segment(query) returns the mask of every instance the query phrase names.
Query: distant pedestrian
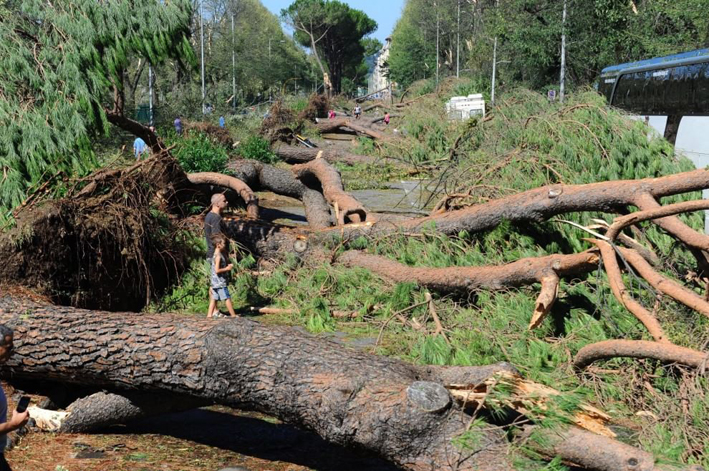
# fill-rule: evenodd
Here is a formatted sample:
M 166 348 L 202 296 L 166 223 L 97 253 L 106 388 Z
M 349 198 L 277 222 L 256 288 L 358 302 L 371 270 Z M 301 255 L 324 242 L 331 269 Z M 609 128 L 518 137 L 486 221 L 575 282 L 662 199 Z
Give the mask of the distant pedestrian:
M 390 116 L 388 112 L 386 112 L 384 116 L 384 123 L 387 125 L 389 125 L 390 121 Z
M 361 113 L 362 115 L 362 110 L 359 104 L 354 109 L 355 120 L 356 119 L 360 119 Z
M 330 109 L 328 113 L 328 119 L 334 119 L 336 115 L 334 110 L 332 109 Z
M 134 140 L 133 146 L 134 154 L 136 160 L 140 160 L 141 155 L 147 151 L 147 146 L 145 142 L 142 138 L 138 137 Z
M 222 116 L 220 116 L 219 121 L 219 126 L 220 128 L 224 128 L 225 126 L 225 118 Z
M 176 133 L 180 136 L 182 135 L 183 130 L 182 126 L 182 122 L 180 116 L 178 115 L 174 122 L 174 125 Z

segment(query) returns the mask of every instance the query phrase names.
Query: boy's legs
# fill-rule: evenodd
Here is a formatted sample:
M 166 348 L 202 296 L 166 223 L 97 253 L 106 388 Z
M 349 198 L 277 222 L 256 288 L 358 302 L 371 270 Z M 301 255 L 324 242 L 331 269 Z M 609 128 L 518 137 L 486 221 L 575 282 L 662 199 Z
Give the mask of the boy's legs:
M 212 290 L 210 287 L 210 301 L 207 314 L 207 318 L 211 318 L 216 309 L 217 303 L 212 294 Z
M 227 298 L 225 302 L 230 315 L 230 317 L 237 317 L 237 315 L 234 310 L 232 302 L 230 298 Z

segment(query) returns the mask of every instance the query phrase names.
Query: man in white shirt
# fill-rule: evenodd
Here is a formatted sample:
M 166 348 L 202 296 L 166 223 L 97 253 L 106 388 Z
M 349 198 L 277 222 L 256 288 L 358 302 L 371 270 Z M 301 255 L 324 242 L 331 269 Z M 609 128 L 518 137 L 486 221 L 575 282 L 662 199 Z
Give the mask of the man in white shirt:
M 4 456 L 4 451 L 7 444 L 7 434 L 24 426 L 27 422 L 29 418 L 29 414 L 26 410 L 21 413 L 14 411 L 11 419 L 7 421 L 7 399 L 3 389 L 0 387 L 0 422 L 0 453 L 0 471 L 12 471 Z M 4 325 L 0 325 L 0 364 L 8 360 L 12 353 L 13 343 L 13 330 Z

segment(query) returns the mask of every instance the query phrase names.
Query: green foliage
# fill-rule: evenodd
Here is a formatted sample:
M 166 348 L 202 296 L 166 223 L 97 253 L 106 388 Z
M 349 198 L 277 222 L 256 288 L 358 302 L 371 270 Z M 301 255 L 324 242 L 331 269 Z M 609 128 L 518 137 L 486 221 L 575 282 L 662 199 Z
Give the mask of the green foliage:
M 350 79 L 361 74 L 364 54 L 373 48 L 375 44 L 370 41 L 363 41 L 364 37 L 375 31 L 378 24 L 362 11 L 351 8 L 345 3 L 335 0 L 296 0 L 286 9 L 282 10 L 281 15 L 295 30 L 295 38 L 303 47 L 315 48 L 314 52 L 326 62 L 334 93 L 339 94 L 342 90 L 342 80 L 346 77 Z
M 221 146 L 215 143 L 206 135 L 202 133 L 192 133 L 186 137 L 177 140 L 175 148 L 172 153 L 177 159 L 185 172 L 189 173 L 204 172 L 223 172 L 229 157 L 225 149 Z
M 84 171 L 92 165 L 91 137 L 109 131 L 106 109 L 113 109 L 113 103 L 107 101 L 113 83 L 122 83 L 122 74 L 136 55 L 157 64 L 169 58 L 191 63 L 194 56 L 188 40 L 191 10 L 189 0 L 178 0 L 163 4 L 148 0 L 99 3 L 92 0 L 79 0 L 71 2 L 46 2 L 38 0 L 5 3 L 0 26 L 0 158 L 3 180 L 0 186 L 0 209 L 6 210 L 20 203 L 29 189 L 61 174 L 68 176 Z
M 555 0 L 510 0 L 502 2 L 482 0 L 462 4 L 460 27 L 458 23 L 456 2 L 432 2 L 425 0 L 408 0 L 392 34 L 392 44 L 389 62 L 391 77 L 405 87 L 417 80 L 435 77 L 437 63 L 441 63 L 439 76 L 455 75 L 455 56 L 457 49 L 457 32 L 461 34 L 461 68 L 472 70 L 474 75 L 482 74 L 489 79 L 492 67 L 492 49 L 496 38 L 499 65 L 497 69 L 499 84 L 510 86 L 524 85 L 536 89 L 558 82 L 560 67 L 560 47 L 562 31 L 567 34 L 567 77 L 571 85 L 587 86 L 596 80 L 601 69 L 609 65 L 705 47 L 709 32 L 709 19 L 702 13 L 707 6 L 704 0 L 621 2 L 613 0 L 567 0 L 567 23 L 562 25 L 562 2 Z M 439 42 L 438 60 L 436 56 L 436 36 Z
M 268 141 L 262 137 L 257 135 L 251 135 L 242 143 L 241 143 L 238 150 L 241 156 L 247 159 L 252 159 L 261 161 L 267 163 L 273 163 L 278 161 L 279 159 L 271 149 Z

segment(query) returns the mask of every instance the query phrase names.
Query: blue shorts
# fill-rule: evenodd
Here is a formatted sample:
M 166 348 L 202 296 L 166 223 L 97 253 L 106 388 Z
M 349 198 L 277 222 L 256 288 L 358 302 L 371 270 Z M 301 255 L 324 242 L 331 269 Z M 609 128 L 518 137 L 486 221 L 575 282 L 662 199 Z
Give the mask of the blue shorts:
M 230 299 L 230 295 L 229 291 L 227 287 L 223 287 L 225 288 L 212 288 L 212 296 L 214 300 L 219 301 L 225 301 L 229 299 Z

